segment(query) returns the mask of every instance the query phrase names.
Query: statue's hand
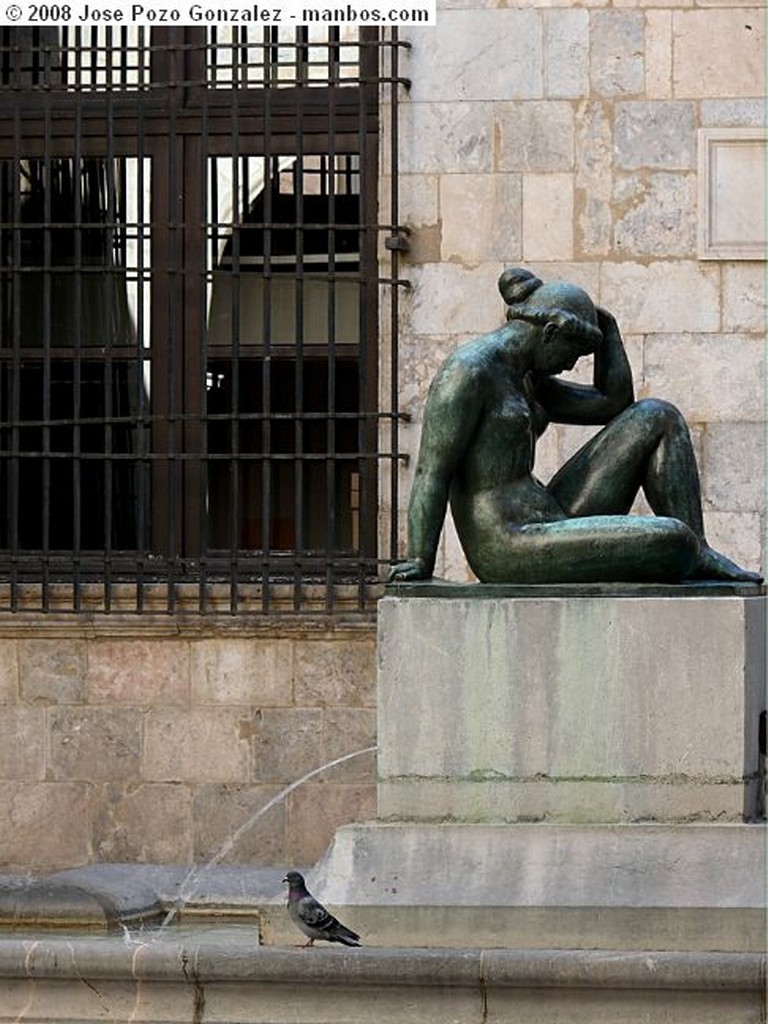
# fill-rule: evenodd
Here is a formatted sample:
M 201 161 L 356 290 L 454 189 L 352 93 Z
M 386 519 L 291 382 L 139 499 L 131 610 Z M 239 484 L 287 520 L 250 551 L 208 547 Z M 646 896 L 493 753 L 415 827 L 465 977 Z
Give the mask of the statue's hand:
M 604 308 L 596 305 L 596 310 L 598 321 L 598 325 L 605 338 L 606 333 L 611 333 L 620 336 L 617 322 L 613 314 Z
M 394 582 L 413 581 L 427 579 L 431 578 L 432 574 L 427 568 L 423 559 L 419 558 L 413 558 L 393 565 L 388 576 L 387 582 Z

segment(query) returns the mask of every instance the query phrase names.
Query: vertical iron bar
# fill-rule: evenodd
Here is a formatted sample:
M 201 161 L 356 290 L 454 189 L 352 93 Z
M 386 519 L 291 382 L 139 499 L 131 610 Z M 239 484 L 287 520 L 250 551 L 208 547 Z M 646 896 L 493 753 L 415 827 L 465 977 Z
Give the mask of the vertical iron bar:
M 241 356 L 241 291 L 243 284 L 241 261 L 242 226 L 246 221 L 248 210 L 248 194 L 247 157 L 241 157 L 240 147 L 238 107 L 239 88 L 233 89 L 233 109 L 231 123 L 232 199 L 232 214 L 233 224 L 231 236 L 232 272 L 231 341 L 232 345 L 231 366 L 231 417 L 230 421 L 231 459 L 230 464 L 231 500 L 229 542 L 230 612 L 236 613 L 239 600 L 239 555 L 241 526 L 246 510 L 241 508 L 241 490 L 247 496 L 245 464 L 241 458 L 240 402 Z
M 52 132 L 50 108 L 46 102 L 44 119 L 43 184 L 44 193 L 43 214 L 43 346 L 42 405 L 44 425 L 42 429 L 42 536 L 41 540 L 42 554 L 42 611 L 47 612 L 50 607 L 50 559 L 51 469 L 51 440 L 49 423 L 51 418 L 51 319 L 52 293 L 52 198 L 53 186 Z
M 396 248 L 390 252 L 390 382 L 390 501 L 390 519 L 389 562 L 396 562 L 399 543 L 399 371 L 398 346 L 399 320 L 399 287 L 400 257 Z M 392 231 L 399 228 L 398 152 L 398 115 L 399 43 L 397 30 L 393 28 L 391 40 L 391 79 L 389 87 L 390 101 L 390 203 Z
M 151 312 L 151 293 L 149 297 L 149 305 L 145 300 L 145 287 L 148 282 L 151 290 L 152 284 L 145 262 L 144 248 L 147 240 L 147 217 L 145 209 L 145 193 L 147 188 L 145 142 L 144 104 L 138 103 L 136 171 L 137 187 L 136 218 L 136 330 L 135 343 L 136 379 L 135 385 L 136 419 L 135 433 L 136 441 L 136 457 L 134 475 L 136 482 L 136 546 L 137 568 L 136 592 L 137 612 L 143 611 L 145 583 L 144 573 L 148 552 L 148 506 L 151 494 L 148 478 L 151 471 L 147 448 L 150 426 L 148 421 L 149 413 L 145 383 L 145 348 L 150 339 L 145 336 L 145 316 L 148 307 Z M 149 163 L 150 186 L 154 168 Z M 151 247 L 151 226 L 148 240 Z M 144 29 L 140 29 L 140 44 Z
M 303 599 L 302 568 L 306 544 L 304 515 L 306 483 L 304 461 L 305 404 L 304 400 L 305 266 L 304 260 L 305 238 L 305 209 L 304 198 L 305 182 L 304 119 L 304 94 L 302 90 L 299 94 L 298 101 L 295 140 L 296 156 L 293 175 L 295 207 L 295 295 L 294 410 L 294 548 L 293 603 L 295 611 L 300 611 Z
M 202 93 L 201 125 L 202 145 L 199 157 L 201 176 L 199 222 L 202 226 L 201 264 L 199 268 L 198 286 L 202 296 L 199 306 L 199 319 L 196 333 L 200 340 L 201 351 L 199 388 L 201 392 L 200 405 L 202 417 L 198 433 L 200 438 L 199 477 L 200 485 L 196 508 L 200 521 L 199 533 L 200 541 L 199 561 L 198 604 L 199 611 L 203 614 L 208 610 L 207 560 L 211 545 L 209 524 L 211 511 L 209 464 L 208 390 L 207 383 L 209 356 L 208 310 L 212 293 L 208 286 L 209 276 L 207 260 L 211 259 L 211 268 L 215 268 L 214 253 L 209 249 L 208 236 L 211 220 L 216 221 L 218 217 L 217 207 L 211 204 L 212 185 L 208 181 L 215 181 L 216 175 L 211 173 L 211 159 L 209 155 L 208 86 L 206 79 L 206 60 L 195 62 L 202 71 L 201 89 Z M 206 44 L 204 39 L 201 44 L 204 48 Z
M 327 410 L 326 431 L 326 541 L 325 564 L 325 611 L 331 613 L 334 607 L 335 581 L 334 569 L 337 525 L 335 493 L 337 475 L 336 470 L 336 418 L 337 414 L 336 369 L 336 238 L 337 209 L 336 196 L 337 155 L 336 148 L 335 91 L 330 89 L 328 116 L 328 189 L 328 252 L 327 273 L 329 282 L 327 322 L 328 340 Z
M 170 98 L 169 124 L 168 177 L 166 184 L 169 194 L 169 235 L 167 279 L 170 287 L 169 334 L 166 342 L 169 348 L 167 391 L 169 418 L 167 465 L 168 522 L 167 527 L 168 572 L 167 585 L 167 613 L 176 613 L 177 579 L 182 566 L 182 552 L 181 545 L 183 534 L 181 499 L 183 483 L 181 454 L 178 435 L 182 427 L 178 396 L 179 387 L 178 378 L 184 367 L 178 365 L 182 357 L 181 347 L 183 342 L 180 308 L 181 272 L 183 265 L 182 219 L 180 207 L 183 184 L 183 179 L 179 164 L 183 164 L 182 140 L 177 129 L 177 94 L 181 77 L 180 56 L 177 47 L 171 46 L 168 53 L 169 86 Z
M 11 552 L 10 609 L 14 612 L 19 609 L 20 589 L 19 573 L 20 551 L 19 521 L 20 513 L 20 452 L 21 440 L 20 429 L 21 407 L 21 277 L 22 255 L 21 209 L 21 122 L 19 106 L 14 105 L 14 159 L 11 165 L 13 187 L 12 204 L 13 236 L 13 267 L 12 292 L 13 312 L 12 335 L 11 420 L 13 425 L 11 432 L 11 458 L 9 480 L 9 493 L 12 504 L 9 527 L 9 540 Z
M 108 299 L 110 316 L 107 321 L 107 337 L 101 340 L 104 352 L 104 411 L 105 421 L 104 446 L 104 610 L 109 613 L 112 602 L 112 583 L 114 540 L 114 428 L 114 341 L 113 332 L 116 327 L 116 286 L 118 279 L 115 263 L 117 216 L 114 142 L 114 115 L 112 90 L 107 95 L 106 174 L 99 176 L 99 185 L 103 184 L 106 190 L 106 235 L 104 242 L 107 264 Z M 108 45 L 111 38 L 111 27 L 108 31 Z M 111 75 L 111 61 L 108 65 Z
M 358 292 L 359 306 L 358 329 L 358 414 L 357 445 L 358 458 L 356 462 L 358 476 L 357 597 L 358 610 L 363 610 L 365 603 L 366 575 L 366 561 L 370 547 L 369 534 L 373 525 L 368 521 L 371 465 L 367 455 L 372 445 L 377 451 L 378 439 L 367 416 L 376 406 L 378 399 L 375 387 L 377 380 L 376 366 L 371 365 L 369 339 L 378 326 L 372 320 L 377 311 L 377 302 L 369 300 L 371 293 L 370 282 L 377 279 L 377 238 L 371 227 L 376 221 L 377 203 L 375 199 L 378 180 L 377 165 L 369 166 L 369 160 L 377 155 L 368 140 L 367 123 L 367 94 L 371 86 L 364 81 L 368 65 L 367 51 L 358 50 L 358 221 L 361 226 L 358 235 Z
M 271 547 L 272 469 L 271 390 L 272 268 L 271 264 L 273 211 L 272 204 L 273 175 L 277 171 L 272 154 L 271 106 L 272 88 L 276 85 L 278 52 L 274 45 L 268 52 L 267 81 L 264 96 L 264 140 L 263 153 L 264 167 L 263 279 L 264 300 L 263 305 L 262 386 L 261 406 L 262 472 L 262 565 L 261 569 L 262 589 L 262 611 L 269 612 L 271 605 Z M 264 32 L 275 44 L 278 40 L 278 29 L 268 27 Z
M 73 168 L 74 202 L 74 292 L 75 314 L 74 320 L 73 419 L 73 465 L 72 469 L 73 489 L 73 587 L 74 609 L 77 613 L 81 609 L 82 589 L 81 573 L 82 533 L 82 446 L 81 425 L 83 413 L 82 404 L 82 341 L 83 319 L 82 315 L 83 293 L 83 224 L 82 191 L 84 172 L 82 150 L 82 105 L 78 102 L 75 107 L 75 131 Z

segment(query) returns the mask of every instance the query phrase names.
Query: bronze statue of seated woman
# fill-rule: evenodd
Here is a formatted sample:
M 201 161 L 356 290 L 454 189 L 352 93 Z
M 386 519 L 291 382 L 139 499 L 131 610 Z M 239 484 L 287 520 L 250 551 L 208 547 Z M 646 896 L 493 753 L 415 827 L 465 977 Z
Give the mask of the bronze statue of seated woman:
M 506 324 L 460 347 L 445 360 L 432 382 L 426 402 L 419 455 L 409 503 L 407 559 L 391 567 L 390 581 L 428 579 L 433 573 L 438 542 L 449 500 L 458 535 L 470 567 L 481 582 L 538 584 L 611 581 L 678 582 L 689 579 L 760 582 L 761 576 L 742 568 L 708 545 L 704 532 L 699 479 L 689 431 L 680 412 L 670 403 L 654 399 L 635 401 L 630 367 L 615 319 L 574 284 L 542 282 L 526 270 L 517 268 L 503 272 L 498 285 L 508 308 Z M 551 422 L 605 425 L 545 485 L 533 474 L 536 440 Z M 557 378 L 587 354 L 593 355 L 594 371 L 591 387 Z M 628 514 L 641 488 L 655 515 Z

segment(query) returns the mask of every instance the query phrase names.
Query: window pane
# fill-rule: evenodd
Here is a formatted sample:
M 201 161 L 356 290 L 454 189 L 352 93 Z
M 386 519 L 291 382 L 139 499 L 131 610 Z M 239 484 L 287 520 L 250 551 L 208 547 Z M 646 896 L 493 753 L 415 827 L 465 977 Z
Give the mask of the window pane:
M 275 27 L 210 28 L 207 33 L 207 79 L 214 88 L 278 87 L 344 85 L 358 84 L 360 76 L 360 30 L 352 26 L 310 26 L 300 28 Z
M 28 550 L 97 550 L 140 547 L 143 518 L 138 506 L 148 498 L 147 485 L 135 457 L 145 449 L 144 420 L 148 411 L 144 366 L 148 355 L 149 279 L 148 159 L 57 158 L 5 161 L 0 165 L 2 220 L 9 227 L 3 234 L 0 274 L 0 471 L 7 507 L 0 544 Z
M 361 314 L 359 161 L 355 154 L 286 156 L 269 160 L 251 157 L 213 159 L 210 164 L 209 193 L 208 452 L 208 497 L 211 547 L 303 552 L 311 554 L 351 553 L 359 540 L 359 435 L 361 407 L 359 351 Z
M 148 88 L 150 80 L 149 29 L 135 26 L 111 27 L 69 27 L 65 26 L 38 28 L 27 26 L 15 28 L 0 27 L 0 85 L 11 86 L 15 89 L 42 87 L 67 91 L 132 90 Z

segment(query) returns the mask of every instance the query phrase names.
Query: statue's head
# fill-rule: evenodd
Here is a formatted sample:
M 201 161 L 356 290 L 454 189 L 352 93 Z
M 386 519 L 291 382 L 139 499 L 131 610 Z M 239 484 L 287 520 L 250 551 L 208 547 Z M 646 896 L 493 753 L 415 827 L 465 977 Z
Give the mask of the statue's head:
M 545 284 L 532 273 L 522 268 L 512 268 L 504 271 L 499 279 L 498 286 L 502 296 L 507 304 L 507 320 L 524 320 L 542 328 L 540 335 L 542 344 L 550 344 L 557 339 L 559 347 L 566 347 L 570 355 L 560 361 L 564 364 L 561 368 L 568 368 L 567 363 L 573 364 L 579 356 L 592 353 L 602 338 L 595 305 L 587 293 L 578 286 L 564 282 L 553 282 Z

